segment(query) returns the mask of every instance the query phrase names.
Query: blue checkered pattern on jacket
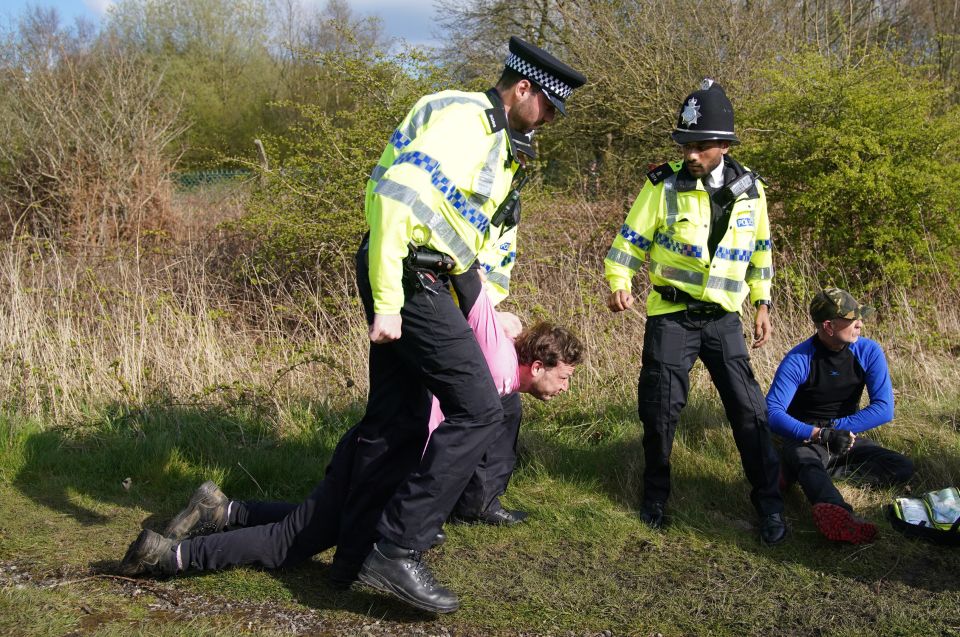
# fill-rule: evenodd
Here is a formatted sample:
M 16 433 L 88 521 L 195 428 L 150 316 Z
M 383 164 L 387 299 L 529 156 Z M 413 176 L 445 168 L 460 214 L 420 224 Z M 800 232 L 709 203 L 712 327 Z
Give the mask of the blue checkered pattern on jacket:
M 726 247 L 718 247 L 715 253 L 715 257 L 718 258 L 735 261 L 742 261 L 746 262 L 750 260 L 753 252 L 749 250 L 725 248 Z
M 400 154 L 395 160 L 394 164 L 410 163 L 424 170 L 430 174 L 431 182 L 444 196 L 447 201 L 473 226 L 483 234 L 489 226 L 489 221 L 484 214 L 469 204 L 468 200 L 440 170 L 438 161 L 420 151 L 414 151 Z
M 511 251 L 505 256 L 501 262 L 500 266 L 503 267 L 507 266 L 514 261 L 516 257 L 516 251 Z
M 663 234 L 657 233 L 655 236 L 656 243 L 662 247 L 673 252 L 686 256 L 702 258 L 703 254 L 703 248 L 698 246 L 678 242 Z
M 632 244 L 644 251 L 648 251 L 652 245 L 652 242 L 630 228 L 628 225 L 624 224 L 620 231 L 620 235 L 622 236 Z
M 755 251 L 759 252 L 760 251 L 768 251 L 772 249 L 772 242 L 769 238 L 765 240 L 760 240 L 756 241 L 755 246 Z
M 402 150 L 410 144 L 412 140 L 404 134 L 398 129 L 393 132 L 389 142 L 393 146 L 398 150 Z

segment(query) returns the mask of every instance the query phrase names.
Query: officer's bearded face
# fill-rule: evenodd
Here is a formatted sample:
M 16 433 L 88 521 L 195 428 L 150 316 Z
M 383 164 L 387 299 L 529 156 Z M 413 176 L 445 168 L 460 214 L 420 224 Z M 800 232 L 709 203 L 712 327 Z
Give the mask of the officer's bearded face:
M 699 178 L 707 175 L 719 166 L 722 161 L 723 155 L 728 152 L 730 145 L 727 141 L 712 140 L 710 141 L 689 142 L 681 146 L 685 164 L 691 176 Z
M 533 85 L 526 81 L 526 85 L 517 91 L 517 97 L 508 114 L 509 126 L 514 130 L 526 134 L 553 120 L 556 115 L 556 109 L 540 88 Z

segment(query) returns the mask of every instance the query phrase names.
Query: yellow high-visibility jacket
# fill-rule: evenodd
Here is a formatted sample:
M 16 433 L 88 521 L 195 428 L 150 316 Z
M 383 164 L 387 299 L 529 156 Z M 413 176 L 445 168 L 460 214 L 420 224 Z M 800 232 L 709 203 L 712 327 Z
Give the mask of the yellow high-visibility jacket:
M 734 200 L 727 229 L 713 255 L 708 254 L 711 214 L 709 195 L 698 179 L 677 179 L 682 162 L 667 163 L 648 174 L 649 179 L 640 192 L 604 261 L 606 278 L 612 291 L 631 290 L 631 279 L 648 255 L 650 281 L 655 286 L 672 286 L 688 294 L 695 300 L 719 304 L 728 311 L 739 313 L 748 292 L 752 303 L 770 300 L 773 272 L 770 230 L 763 184 L 758 181 Z M 654 289 L 647 297 L 647 314 L 651 316 L 685 310 L 686 304 L 666 301 Z M 741 173 L 747 170 L 725 155 L 724 159 Z
M 393 134 L 367 184 L 365 204 L 366 218 L 370 228 L 369 268 L 375 313 L 389 315 L 398 315 L 404 301 L 402 282 L 402 261 L 407 254 L 409 242 L 443 252 L 453 257 L 456 263 L 454 274 L 465 272 L 482 252 L 488 260 L 483 268 L 506 297 L 515 251 L 516 230 L 492 226 L 490 220 L 499 205 L 509 194 L 514 175 L 519 166 L 512 153 L 502 103 L 487 93 L 445 91 L 423 97 L 413 107 Z

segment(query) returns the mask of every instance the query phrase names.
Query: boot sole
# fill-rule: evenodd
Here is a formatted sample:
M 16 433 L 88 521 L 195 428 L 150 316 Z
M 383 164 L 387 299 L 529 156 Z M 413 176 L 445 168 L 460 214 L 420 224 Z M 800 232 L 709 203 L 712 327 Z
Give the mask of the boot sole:
M 427 604 L 417 599 L 411 597 L 403 591 L 398 589 L 385 579 L 380 577 L 377 573 L 372 572 L 363 567 L 358 575 L 359 580 L 375 589 L 393 596 L 408 604 L 425 611 L 441 614 L 451 613 L 459 609 L 459 603 L 449 607 L 441 607 Z
M 875 540 L 878 530 L 874 524 L 856 519 L 849 511 L 837 505 L 826 503 L 821 503 L 813 506 L 813 518 L 818 529 L 828 540 L 846 542 L 853 544 L 864 544 L 871 543 Z
M 186 508 L 174 517 L 168 525 L 163 535 L 171 540 L 181 540 L 189 536 L 201 517 L 201 507 L 205 506 L 209 509 L 217 504 L 209 504 L 219 500 L 216 494 L 220 490 L 214 481 L 205 481 L 193 494 Z M 220 530 L 222 526 L 211 531 Z

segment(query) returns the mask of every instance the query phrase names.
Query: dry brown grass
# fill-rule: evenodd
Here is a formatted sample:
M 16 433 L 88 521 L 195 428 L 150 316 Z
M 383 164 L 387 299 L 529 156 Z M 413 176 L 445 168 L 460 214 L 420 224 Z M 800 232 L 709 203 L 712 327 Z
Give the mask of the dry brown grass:
M 234 217 L 242 209 L 243 191 L 225 189 L 218 198 L 204 193 L 181 195 L 177 241 L 147 250 L 118 251 L 78 259 L 37 243 L 17 242 L 0 249 L 1 322 L 6 328 L 0 336 L 0 380 L 6 388 L 5 407 L 30 415 L 48 415 L 58 422 L 80 418 L 96 405 L 119 405 L 134 409 L 155 403 L 257 401 L 271 405 L 282 418 L 285 406 L 300 400 L 318 400 L 338 405 L 364 398 L 367 348 L 362 314 L 357 304 L 349 252 L 342 255 L 335 293 L 324 296 L 305 283 L 269 293 L 238 287 L 210 273 L 222 239 L 213 223 Z M 613 316 L 606 310 L 602 258 L 625 213 L 621 204 L 541 199 L 526 207 L 520 258 L 508 307 L 526 318 L 545 317 L 576 329 L 587 346 L 588 358 L 578 373 L 579 409 L 603 413 L 612 403 L 629 404 L 634 398 L 645 319 L 642 309 Z M 867 333 L 883 344 L 889 355 L 899 402 L 929 408 L 931 418 L 957 418 L 940 407 L 960 394 L 960 366 L 956 365 L 956 349 L 960 339 L 960 313 L 956 290 L 944 290 L 936 325 L 909 302 L 915 299 L 905 291 L 889 299 L 881 320 L 868 325 Z M 811 333 L 803 296 L 816 287 L 816 276 L 794 266 L 789 280 L 781 279 L 777 288 L 774 339 L 752 355 L 760 384 L 767 387 L 783 353 Z M 698 364 L 692 377 L 693 397 L 715 395 L 706 371 Z M 642 295 L 648 282 L 641 276 L 637 285 Z
M 308 287 L 297 288 L 283 296 L 254 295 L 237 301 L 228 286 L 209 277 L 202 252 L 187 249 L 174 256 L 119 253 L 79 261 L 54 250 L 21 243 L 5 246 L 0 254 L 0 279 L 4 300 L 0 308 L 0 319 L 7 328 L 0 337 L 0 380 L 6 388 L 6 407 L 30 415 L 45 415 L 60 423 L 87 415 L 92 406 L 116 404 L 134 410 L 156 402 L 210 404 L 258 401 L 274 405 L 280 415 L 287 400 L 311 399 L 329 401 L 343 396 L 349 380 L 365 378 L 365 331 L 360 313 L 328 310 Z M 353 298 L 353 284 L 345 272 L 343 282 L 343 299 Z

